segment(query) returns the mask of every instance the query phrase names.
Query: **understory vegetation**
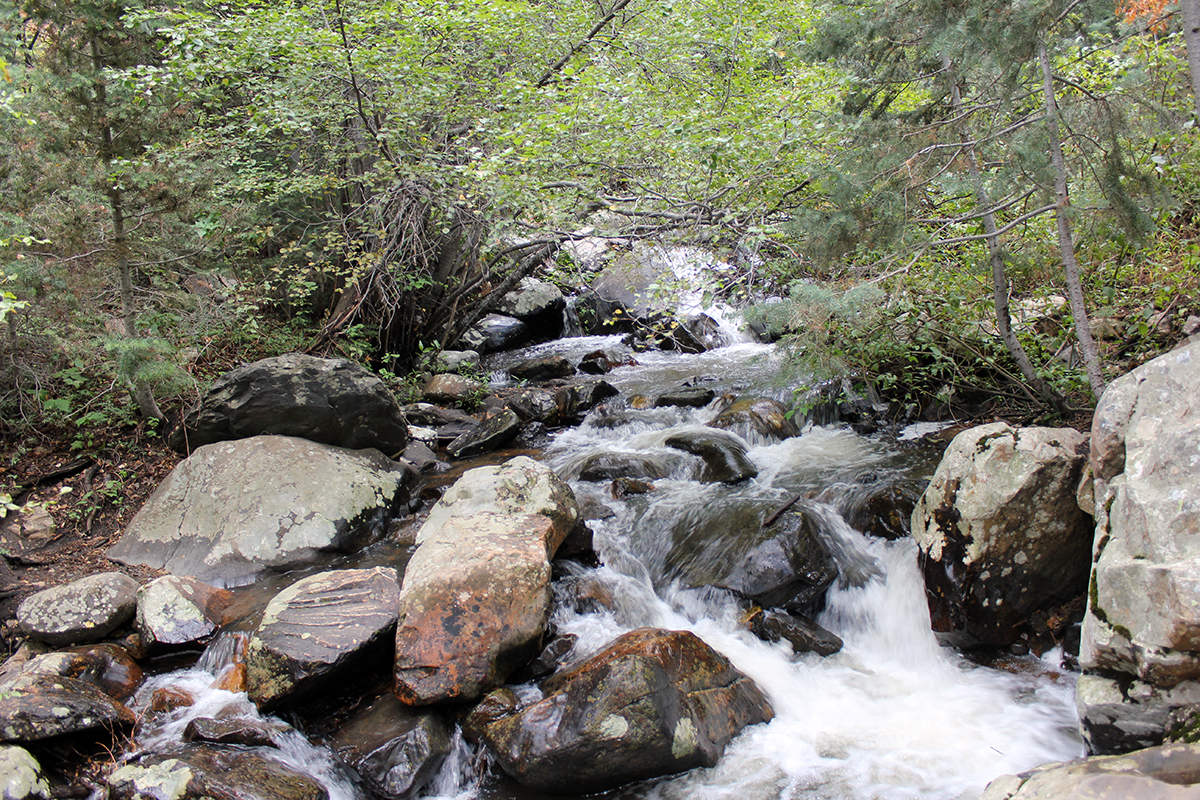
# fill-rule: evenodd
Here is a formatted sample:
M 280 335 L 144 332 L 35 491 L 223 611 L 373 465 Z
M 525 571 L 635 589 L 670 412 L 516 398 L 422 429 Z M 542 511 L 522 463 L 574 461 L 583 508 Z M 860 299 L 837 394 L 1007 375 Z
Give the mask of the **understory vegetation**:
M 353 358 L 380 371 L 402 392 L 439 349 L 449 348 L 520 278 L 538 271 L 575 292 L 581 270 L 562 247 L 583 237 L 700 245 L 737 264 L 741 276 L 725 297 L 748 305 L 747 318 L 785 340 L 804 385 L 834 380 L 849 396 L 896 401 L 897 414 L 991 412 L 1059 421 L 1092 406 L 1106 381 L 1179 342 L 1200 310 L 1200 145 L 1188 59 L 1199 58 L 1173 6 L 1039 0 L 1033 3 L 722 3 L 711 0 L 518 1 L 316 0 L 305 3 L 20 0 L 0 14 L 0 249 L 0 467 L 13 470 L 30 448 L 54 443 L 76 453 L 157 439 L 217 374 L 249 360 L 294 350 Z

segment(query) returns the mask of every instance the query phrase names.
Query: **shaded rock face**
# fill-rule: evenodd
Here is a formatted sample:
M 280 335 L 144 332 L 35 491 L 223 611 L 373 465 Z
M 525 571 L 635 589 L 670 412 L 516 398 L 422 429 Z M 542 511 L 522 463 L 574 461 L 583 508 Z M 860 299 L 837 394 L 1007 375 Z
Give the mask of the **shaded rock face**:
M 270 570 L 287 570 L 311 563 L 322 553 L 352 552 L 382 536 L 388 521 L 409 501 L 409 488 L 416 478 L 415 471 L 372 450 L 350 451 L 291 437 L 263 436 L 205 446 L 176 466 L 126 528 L 125 533 L 107 555 L 116 562 L 162 568 L 174 574 L 192 576 L 221 587 L 250 583 Z
M 177 800 L 250 800 L 327 800 L 328 794 L 322 786 L 310 778 L 259 752 L 196 744 L 178 753 L 149 755 L 115 770 L 107 779 L 113 800 L 145 800 L 149 798 Z
M 608 790 L 629 782 L 683 771 L 698 766 L 713 766 L 719 759 L 726 745 L 743 727 L 772 719 L 773 709 L 752 681 L 733 668 L 726 659 L 689 632 L 640 629 L 624 635 L 581 665 L 548 680 L 542 700 L 483 727 L 483 740 L 506 772 L 524 785 L 540 791 L 577 794 Z
M 556 401 L 560 420 L 567 423 L 580 421 L 586 413 L 607 398 L 618 395 L 619 391 L 604 380 L 588 380 L 559 388 L 556 392 Z
M 480 512 L 493 512 L 501 514 L 540 514 L 552 521 L 548 537 L 544 543 L 548 555 L 552 557 L 569 532 L 580 523 L 581 515 L 574 493 L 547 465 L 526 456 L 519 456 L 499 465 L 475 468 L 466 472 L 436 503 L 417 535 L 417 544 L 424 542 L 452 517 L 471 515 Z
M 447 446 L 447 452 L 455 459 L 467 458 L 483 454 L 499 448 L 516 438 L 521 429 L 521 420 L 513 410 L 504 409 L 481 421 L 477 426 L 458 437 Z
M 1097 514 L 1089 604 L 1083 625 L 1079 663 L 1085 674 L 1076 693 L 1085 738 L 1093 752 L 1120 752 L 1160 743 L 1170 710 L 1200 701 L 1200 609 L 1195 600 L 1200 578 L 1200 482 L 1196 479 L 1200 453 L 1200 341 L 1157 358 L 1113 382 L 1104 393 L 1093 417 L 1091 460 Z
M 1087 459 L 1087 438 L 1073 429 L 1028 428 L 1014 429 L 1003 422 L 964 430 L 953 439 L 912 516 L 912 535 L 919 547 L 933 627 L 952 644 L 1006 646 L 1016 639 L 1019 629 L 1033 612 L 1066 602 L 1085 591 L 1092 520 L 1079 507 L 1074 497 Z
M 373 795 L 392 800 L 405 800 L 423 788 L 435 777 L 451 747 L 451 726 L 438 712 L 416 711 L 403 705 L 390 693 L 378 699 L 363 711 L 354 715 L 336 734 L 330 744 L 341 760 L 356 772 Z
M 799 430 L 793 421 L 788 416 L 788 408 L 781 403 L 771 398 L 726 396 L 721 399 L 720 410 L 716 417 L 708 424 L 712 427 L 732 431 L 748 441 L 772 442 L 799 435 Z
M 551 608 L 550 569 L 547 543 L 554 540 L 554 521 L 542 514 L 480 512 L 450 516 L 433 528 L 427 522 L 418 535 L 418 548 L 407 565 L 400 597 L 400 614 L 396 637 L 395 692 L 408 705 L 425 705 L 449 700 L 466 701 L 480 696 L 503 683 L 506 677 L 537 653 Z
M 213 634 L 223 622 L 224 613 L 232 598 L 231 593 L 189 577 L 167 575 L 154 580 L 139 589 L 136 626 L 146 652 L 200 642 Z
M 95 684 L 85 680 L 52 674 L 29 673 L 20 675 L 0 686 L 0 741 L 33 741 L 98 729 L 113 732 L 133 724 L 136 718 L 127 707 L 107 694 Z
M 487 315 L 469 329 L 461 338 L 459 343 L 463 348 L 476 351 L 482 354 L 514 348 L 528 339 L 531 334 L 529 326 L 521 320 L 507 315 L 492 313 Z
M 286 700 L 310 694 L 330 680 L 343 680 L 356 672 L 369 671 L 373 661 L 386 673 L 387 651 L 396 624 L 399 589 L 395 569 L 377 567 L 369 570 L 340 570 L 306 578 L 279 593 L 267 606 L 260 625 L 248 644 L 245 660 L 249 698 L 260 707 L 272 707 Z
M 732 484 L 755 477 L 758 473 L 757 468 L 749 457 L 745 443 L 736 435 L 715 430 L 708 431 L 686 432 L 670 436 L 663 442 L 666 446 L 684 451 L 700 457 L 706 463 L 699 480 L 708 483 L 718 482 Z
M 43 590 L 26 598 L 17 609 L 16 617 L 22 631 L 33 638 L 54 646 L 59 647 L 98 641 L 134 616 L 138 586 L 136 581 L 122 573 L 110 572 L 86 577 L 67 584 Z
M 1093 757 L 1069 762 L 1049 764 L 1026 773 L 1003 776 L 991 782 L 979 800 L 1151 800 L 1194 800 L 1200 793 L 1195 785 L 1200 781 L 1200 745 L 1175 744 L 1150 748 L 1126 755 Z
M 407 443 L 407 424 L 393 395 L 378 377 L 356 363 L 343 359 L 325 359 L 294 353 L 247 364 L 219 377 L 197 408 L 186 415 L 182 426 L 171 434 L 170 445 L 179 452 L 189 452 L 201 446 L 217 442 L 267 434 L 293 436 L 348 449 L 376 448 L 391 455 L 401 452 Z

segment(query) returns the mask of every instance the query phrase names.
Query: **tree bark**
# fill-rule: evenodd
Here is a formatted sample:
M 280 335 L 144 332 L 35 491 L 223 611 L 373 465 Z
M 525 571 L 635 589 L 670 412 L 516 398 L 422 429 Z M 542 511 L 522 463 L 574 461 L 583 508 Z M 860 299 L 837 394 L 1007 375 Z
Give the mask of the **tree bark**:
M 1200 124 L 1200 0 L 1179 0 L 1183 22 L 1183 32 L 1192 87 L 1197 123 Z
M 1081 282 L 1079 266 L 1075 254 L 1069 217 L 1070 207 L 1066 166 L 1062 149 L 1058 121 L 1058 110 L 1055 96 L 1051 66 L 1044 41 L 1038 41 L 1038 52 L 1043 78 L 1043 89 L 1052 168 L 1055 176 L 1056 219 L 1059 247 L 1063 263 L 1066 288 L 1071 307 L 1076 333 L 1089 383 L 1095 398 L 1099 399 L 1106 385 L 1096 345 L 1091 333 Z
M 973 183 L 973 190 L 980 210 L 991 267 L 996 326 L 1001 338 L 1022 375 L 1039 398 L 1060 413 L 1065 413 L 1068 409 L 1064 398 L 1043 380 L 1031 363 L 1026 352 L 1012 327 L 1008 298 L 1008 286 L 1004 255 L 1000 244 L 990 198 L 983 183 L 982 175 L 972 137 L 962 130 L 962 141 L 969 142 L 965 151 Z M 961 92 L 950 58 L 944 58 L 943 62 L 951 83 L 951 97 L 956 118 L 963 118 Z

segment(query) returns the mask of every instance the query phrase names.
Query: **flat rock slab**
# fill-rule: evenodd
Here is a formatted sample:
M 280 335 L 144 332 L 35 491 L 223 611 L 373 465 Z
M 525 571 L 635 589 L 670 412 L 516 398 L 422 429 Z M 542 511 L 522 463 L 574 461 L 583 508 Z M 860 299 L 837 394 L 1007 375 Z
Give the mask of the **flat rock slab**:
M 991 782 L 979 800 L 1200 800 L 1200 745 L 1176 744 L 1149 748 L 1124 755 L 1100 756 L 1047 765 L 1019 775 L 1002 776 Z
M 349 677 L 377 658 L 383 673 L 387 668 L 386 646 L 390 645 L 397 617 L 399 589 L 395 569 L 379 567 L 365 570 L 341 570 L 313 576 L 300 581 L 276 595 L 267 606 L 258 629 L 249 642 L 245 659 L 249 698 L 261 707 L 275 706 L 284 699 L 308 693 L 326 681 Z
M 179 753 L 149 755 L 115 770 L 107 779 L 113 800 L 203 800 L 328 800 L 328 792 L 316 781 L 259 752 L 194 743 Z
M 125 533 L 107 555 L 116 562 L 161 568 L 177 575 L 189 575 L 221 587 L 249 584 L 271 570 L 287 570 L 313 563 L 323 553 L 352 552 L 382 537 L 387 523 L 408 500 L 408 490 L 416 472 L 374 450 L 348 450 L 285 436 L 260 436 L 201 447 L 172 471 L 126 528 Z
M 392 456 L 402 451 L 407 443 L 407 423 L 394 396 L 379 377 L 355 362 L 344 359 L 327 359 L 296 353 L 261 360 L 235 369 L 217 378 L 198 408 L 186 414 L 183 425 L 171 434 L 170 445 L 180 452 L 189 452 L 206 444 L 266 434 L 294 436 L 349 449 L 376 448 Z
M 6 741 L 29 742 L 67 734 L 103 729 L 113 731 L 133 724 L 136 720 L 132 712 L 123 704 L 110 697 L 93 683 L 75 678 L 45 674 L 22 674 L 0 687 L 0 739 Z
M 23 632 L 35 639 L 57 647 L 88 643 L 98 641 L 135 616 L 138 582 L 119 572 L 109 572 L 83 578 L 67 584 L 43 590 L 26 598 L 17 609 L 16 618 Z
M 497 513 L 484 511 L 465 516 L 453 515 L 433 529 L 422 529 L 419 544 L 406 569 L 400 599 L 400 616 L 396 639 L 395 692 L 404 703 L 415 706 L 447 701 L 465 701 L 479 697 L 502 683 L 507 676 L 537 653 L 551 607 L 550 566 L 546 547 L 555 523 L 542 514 Z
M 577 794 L 604 791 L 630 782 L 716 764 L 729 741 L 746 726 L 772 719 L 771 706 L 754 683 L 692 633 L 644 628 L 627 633 L 596 655 L 571 670 L 551 677 L 544 685 L 544 699 L 484 727 L 483 738 L 503 769 L 522 784 L 544 792 Z

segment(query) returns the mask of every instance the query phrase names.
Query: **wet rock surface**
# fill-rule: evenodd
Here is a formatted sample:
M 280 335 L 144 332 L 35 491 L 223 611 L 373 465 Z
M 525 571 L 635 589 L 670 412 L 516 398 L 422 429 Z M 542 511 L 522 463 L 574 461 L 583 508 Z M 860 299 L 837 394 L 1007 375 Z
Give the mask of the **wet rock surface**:
M 1087 458 L 1087 437 L 1072 429 L 1014 428 L 1002 422 L 966 429 L 953 439 L 912 516 L 912 536 L 919 546 L 933 626 L 949 642 L 962 645 L 1006 646 L 1014 642 L 1021 626 L 1033 612 L 1069 601 L 1086 589 L 1093 520 L 1077 506 L 1076 493 Z
M 258 628 L 249 643 L 245 659 L 249 698 L 261 707 L 269 707 L 310 694 L 329 680 L 345 681 L 356 673 L 386 672 L 389 647 L 396 624 L 399 589 L 395 569 L 377 567 L 369 570 L 339 570 L 303 579 L 276 595 L 268 605 Z
M 190 452 L 204 445 L 265 434 L 300 437 L 325 444 L 352 449 L 375 448 L 392 456 L 402 451 L 407 443 L 407 423 L 395 398 L 379 377 L 357 363 L 344 359 L 326 359 L 295 353 L 261 360 L 235 369 L 217 378 L 198 408 L 186 414 L 183 425 L 170 435 L 170 445 L 179 452 Z
M 135 614 L 138 583 L 122 573 L 109 572 L 83 578 L 68 584 L 43 590 L 26 598 L 17 609 L 16 617 L 22 631 L 29 636 L 53 646 L 67 646 L 98 641 L 132 618 Z
M 30 742 L 69 734 L 98 730 L 115 733 L 135 722 L 135 716 L 125 705 L 114 699 L 93 683 L 75 678 L 56 675 L 31 673 L 20 675 L 0 687 L 0 740 Z
M 356 772 L 373 795 L 392 800 L 405 800 L 426 786 L 436 774 L 450 751 L 452 727 L 440 712 L 412 710 L 390 694 L 381 697 L 350 719 L 332 739 L 331 746 L 340 759 Z
M 584 663 L 545 682 L 543 699 L 483 727 L 483 739 L 504 770 L 522 784 L 541 791 L 560 793 L 587 793 L 607 790 L 629 782 L 716 764 L 729 740 L 744 727 L 771 719 L 774 713 L 756 686 L 692 633 L 641 628 L 623 636 Z
M 750 441 L 754 441 L 755 437 L 763 441 L 776 441 L 799 435 L 799 430 L 788 414 L 788 408 L 774 399 L 749 396 L 730 396 L 721 398 L 719 414 L 708 424 L 712 427 L 733 432 Z
M 327 800 L 328 792 L 319 783 L 261 752 L 199 744 L 194 744 L 177 753 L 148 755 L 115 770 L 107 779 L 114 800 L 144 800 L 148 798 L 181 800 Z
M 354 551 L 381 537 L 387 523 L 409 500 L 409 488 L 417 476 L 415 471 L 372 450 L 351 451 L 292 437 L 262 436 L 204 446 L 178 465 L 129 524 L 123 536 L 107 553 L 115 562 L 163 568 L 176 575 L 191 576 L 222 587 L 252 582 L 270 570 L 286 570 L 312 563 L 325 553 Z
M 674 434 L 663 440 L 666 446 L 684 451 L 700 457 L 704 462 L 704 467 L 699 480 L 708 483 L 716 482 L 733 484 L 755 477 L 759 471 L 749 456 L 744 441 L 736 435 L 713 430 L 708 432 L 691 431 Z

